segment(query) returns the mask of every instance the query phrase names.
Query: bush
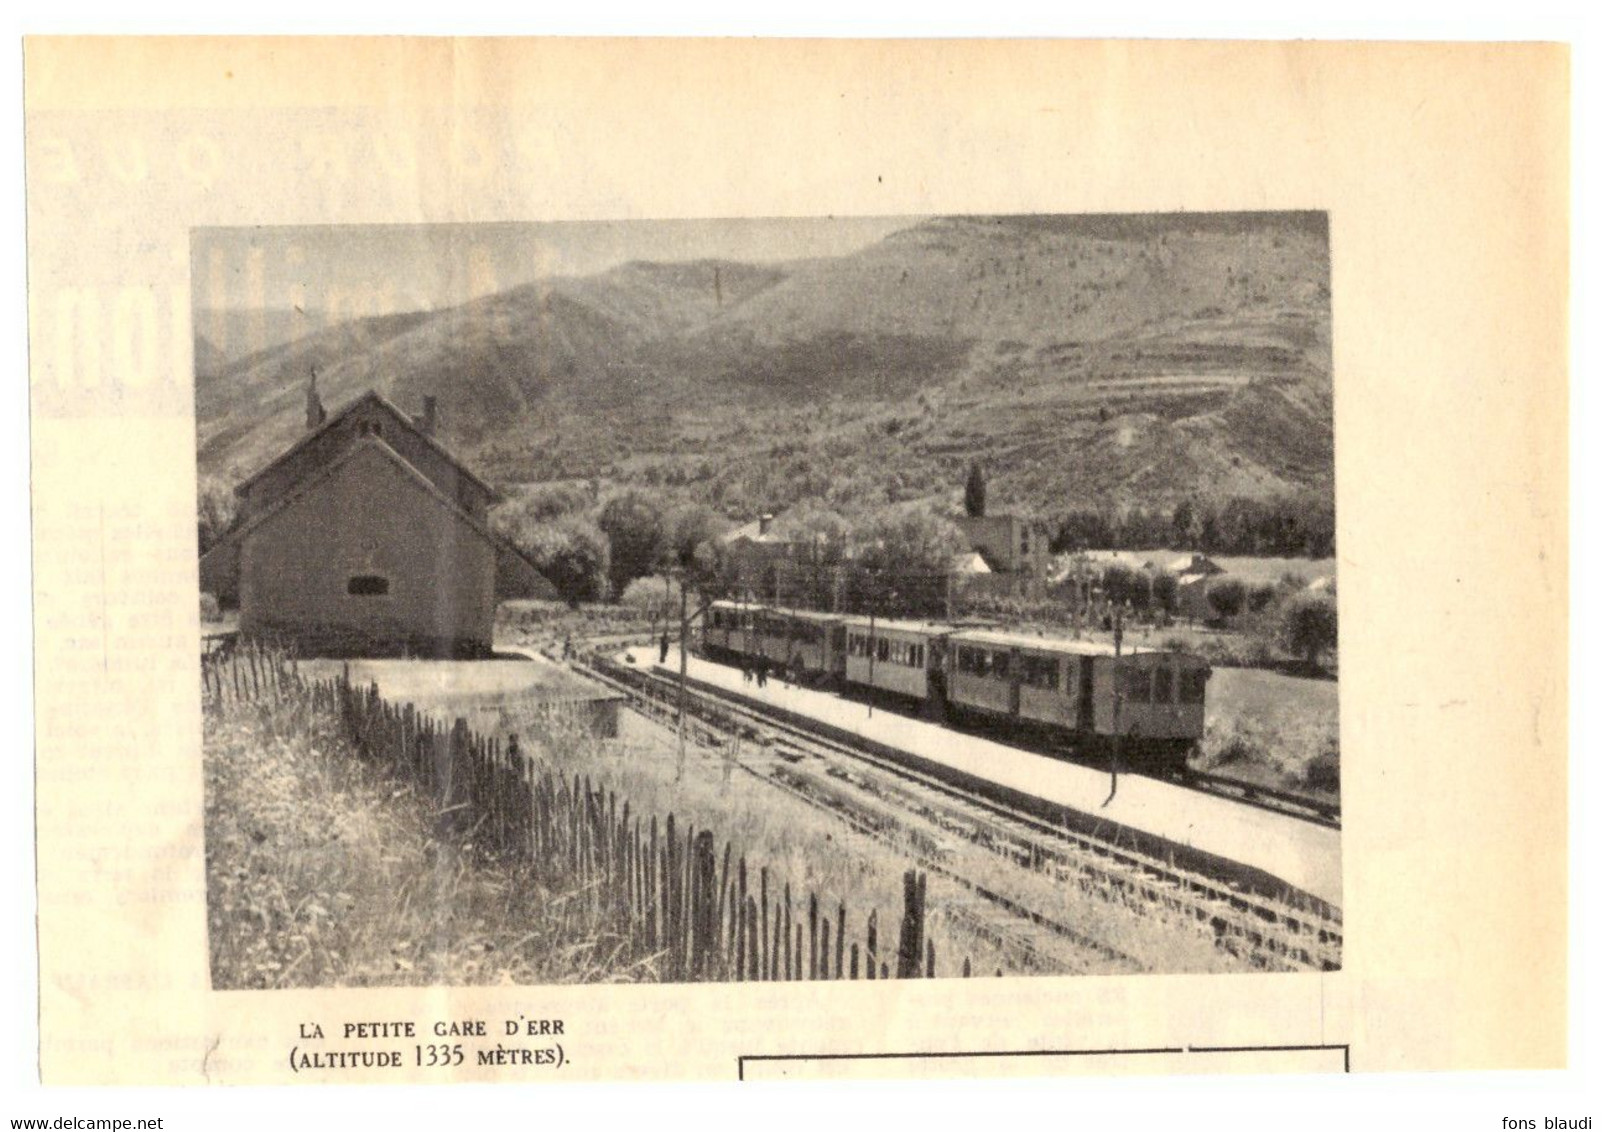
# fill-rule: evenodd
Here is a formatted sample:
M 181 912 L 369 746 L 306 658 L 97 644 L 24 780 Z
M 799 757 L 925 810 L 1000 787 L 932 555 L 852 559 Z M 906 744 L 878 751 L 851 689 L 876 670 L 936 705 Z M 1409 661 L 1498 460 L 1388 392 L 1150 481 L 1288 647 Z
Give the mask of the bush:
M 1338 643 L 1338 621 L 1335 601 L 1325 596 L 1304 591 L 1287 599 L 1281 611 L 1279 623 L 1280 644 L 1286 651 L 1302 658 L 1309 668 L 1317 668 L 1324 653 L 1336 648 Z
M 1246 610 L 1251 613 L 1260 613 L 1271 605 L 1278 598 L 1278 591 L 1273 584 L 1255 584 L 1248 589 L 1246 595 Z
M 1210 585 L 1207 592 L 1208 603 L 1221 620 L 1228 621 L 1239 615 L 1246 601 L 1246 588 L 1242 582 L 1233 578 L 1226 578 Z
M 592 503 L 591 495 L 585 487 L 576 483 L 564 484 L 553 483 L 527 486 L 515 494 L 497 509 L 497 513 L 509 519 L 518 518 L 532 522 L 550 522 L 567 515 L 584 513 Z
M 678 610 L 680 603 L 680 588 L 669 579 L 658 576 L 636 579 L 628 585 L 619 598 L 620 604 L 644 611 Z
M 209 476 L 202 476 L 199 481 L 197 495 L 198 554 L 203 555 L 229 531 L 237 520 L 237 498 L 231 488 L 220 480 Z
M 1298 777 L 1302 788 L 1333 793 L 1338 793 L 1340 789 L 1340 763 L 1338 743 L 1331 737 L 1317 753 L 1304 764 Z
M 221 611 L 219 601 L 215 595 L 203 592 L 200 596 L 200 618 L 203 623 L 209 622 L 213 623 L 221 620 Z
M 630 583 L 651 573 L 661 564 L 668 551 L 668 535 L 661 510 L 643 493 L 630 491 L 610 499 L 600 513 L 597 524 L 609 540 L 610 554 L 609 576 L 613 593 L 622 594 Z
M 600 601 L 606 596 L 609 548 L 606 536 L 593 524 L 577 516 L 567 516 L 552 522 L 522 524 L 509 534 L 513 541 L 553 585 L 561 597 L 572 605 L 585 601 Z

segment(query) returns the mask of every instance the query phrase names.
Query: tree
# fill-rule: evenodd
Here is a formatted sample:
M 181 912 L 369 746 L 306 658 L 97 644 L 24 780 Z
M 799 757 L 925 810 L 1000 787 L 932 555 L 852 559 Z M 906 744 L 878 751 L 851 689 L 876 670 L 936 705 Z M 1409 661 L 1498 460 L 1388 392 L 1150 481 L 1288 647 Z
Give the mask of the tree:
M 951 521 L 927 510 L 883 511 L 868 518 L 857 531 L 857 540 L 862 546 L 861 560 L 864 564 L 886 572 L 912 575 L 943 574 L 949 571 L 953 558 L 965 549 L 965 542 L 959 530 Z
M 581 513 L 589 509 L 593 500 L 585 485 L 574 483 L 544 483 L 528 485 L 509 493 L 509 498 L 495 510 L 496 519 L 506 523 L 512 523 L 520 519 L 536 522 L 548 522 L 566 515 Z
M 631 582 L 652 573 L 661 565 L 668 546 L 667 534 L 661 510 L 642 493 L 630 491 L 611 498 L 601 511 L 596 523 L 609 540 L 610 552 L 609 577 L 613 594 L 622 594 Z
M 1127 603 L 1137 608 L 1145 608 L 1150 602 L 1152 591 L 1150 578 L 1145 572 L 1119 562 L 1108 564 L 1102 575 L 1102 587 L 1109 600 L 1119 605 Z
M 966 514 L 971 517 L 984 517 L 986 513 L 987 484 L 981 467 L 976 460 L 971 466 L 964 492 L 964 503 Z
M 1155 574 L 1151 580 L 1151 592 L 1154 603 L 1162 612 L 1172 613 L 1176 607 L 1177 597 L 1177 580 L 1176 575 L 1163 571 Z
M 1232 619 L 1240 613 L 1246 601 L 1246 589 L 1244 583 L 1234 578 L 1224 578 L 1209 585 L 1207 592 L 1208 603 L 1221 620 L 1227 621 Z
M 203 555 L 231 530 L 237 519 L 237 498 L 234 493 L 225 483 L 211 476 L 203 476 L 199 480 L 197 494 L 198 542 L 199 553 Z
M 682 570 L 694 569 L 696 553 L 703 543 L 714 540 L 728 529 L 729 523 L 721 514 L 702 504 L 688 504 L 669 513 L 664 520 L 667 557 Z
M 1302 657 L 1309 668 L 1317 668 L 1324 652 L 1337 648 L 1338 641 L 1338 622 L 1336 601 L 1323 595 L 1303 592 L 1287 599 L 1280 614 L 1279 637 L 1281 646 L 1287 651 Z
M 609 548 L 606 535 L 594 524 L 579 516 L 568 515 L 547 523 L 525 523 L 508 536 L 552 584 L 564 600 L 576 607 L 581 601 L 600 601 L 606 594 L 609 560 Z
M 892 612 L 891 607 L 931 615 L 942 611 L 953 558 L 967 548 L 960 531 L 951 521 L 927 510 L 886 510 L 869 517 L 857 529 L 854 541 L 861 547 L 856 564 L 868 575 L 868 600 L 884 607 L 884 612 Z
M 836 570 L 845 560 L 851 535 L 850 525 L 837 512 L 814 500 L 806 500 L 789 509 L 777 522 L 776 531 L 795 546 L 799 563 L 808 580 L 808 603 L 817 608 L 829 608 L 834 603 L 831 582 Z
M 692 552 L 686 571 L 687 583 L 707 597 L 720 598 L 739 596 L 739 583 L 737 566 L 731 559 L 726 544 L 715 538 L 710 538 L 699 543 Z
M 1196 538 L 1198 525 L 1194 505 L 1188 498 L 1180 501 L 1174 508 L 1171 522 L 1173 538 L 1176 545 L 1183 547 L 1191 544 Z

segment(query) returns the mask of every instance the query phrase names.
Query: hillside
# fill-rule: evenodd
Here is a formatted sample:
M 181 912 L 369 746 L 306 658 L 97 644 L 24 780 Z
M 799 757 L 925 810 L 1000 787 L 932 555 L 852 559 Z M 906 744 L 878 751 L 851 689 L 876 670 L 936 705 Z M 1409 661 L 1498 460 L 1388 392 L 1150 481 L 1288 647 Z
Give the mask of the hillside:
M 1330 492 L 1333 466 L 1326 224 L 1321 214 L 1181 214 L 1156 217 L 941 218 L 914 225 L 852 255 L 772 265 L 723 262 L 629 263 L 590 277 L 549 279 L 446 310 L 348 322 L 220 364 L 215 343 L 197 344 L 197 413 L 203 469 L 233 479 L 257 467 L 298 434 L 306 375 L 314 365 L 325 401 L 334 406 L 374 385 L 408 407 L 430 392 L 439 396 L 446 440 L 499 482 L 581 477 L 644 484 L 743 514 L 819 494 L 846 508 L 958 491 L 967 462 L 981 457 L 990 469 L 992 506 L 1023 506 L 1048 515 L 1077 504 L 1166 504 L 1193 493 L 1265 495 L 1297 487 Z

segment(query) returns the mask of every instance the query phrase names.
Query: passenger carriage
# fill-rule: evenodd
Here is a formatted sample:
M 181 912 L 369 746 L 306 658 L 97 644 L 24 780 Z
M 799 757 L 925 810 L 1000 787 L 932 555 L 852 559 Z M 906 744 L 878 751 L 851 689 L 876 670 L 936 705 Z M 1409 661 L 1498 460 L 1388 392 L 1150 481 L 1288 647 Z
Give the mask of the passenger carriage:
M 837 662 L 845 647 L 844 619 L 838 615 L 812 611 L 763 608 L 755 615 L 757 655 L 767 660 L 776 670 L 792 671 L 809 680 L 818 680 L 842 674 L 842 666 Z
M 1037 729 L 1059 733 L 1082 747 L 1101 750 L 1117 747 L 1135 765 L 1145 764 L 1182 770 L 1186 753 L 1203 734 L 1206 684 L 1211 670 L 1201 657 L 1167 651 L 1128 652 L 1119 657 L 1111 645 L 992 630 L 964 630 L 951 635 L 947 701 L 959 711 L 983 718 L 1010 720 Z
M 736 660 L 753 654 L 756 647 L 755 620 L 760 607 L 746 603 L 731 601 L 716 601 L 709 606 L 702 620 L 701 631 L 702 649 L 708 656 Z
M 930 673 L 944 674 L 944 641 L 952 628 L 934 623 L 849 617 L 844 620 L 846 635 L 845 677 L 849 684 L 904 696 L 922 702 L 930 697 Z

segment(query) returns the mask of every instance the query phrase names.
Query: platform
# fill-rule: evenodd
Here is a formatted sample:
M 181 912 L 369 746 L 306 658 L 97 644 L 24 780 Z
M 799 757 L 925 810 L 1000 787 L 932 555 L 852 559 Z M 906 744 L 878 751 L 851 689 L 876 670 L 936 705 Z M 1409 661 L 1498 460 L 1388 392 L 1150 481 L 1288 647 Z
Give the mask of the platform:
M 827 692 L 789 685 L 772 676 L 764 688 L 744 681 L 738 668 L 708 662 L 692 654 L 687 661 L 690 678 L 784 711 L 804 715 L 877 744 L 893 748 L 1063 808 L 1254 869 L 1338 909 L 1342 904 L 1340 831 L 1138 775 L 1119 774 L 1116 792 L 1109 803 L 1110 774 L 885 710 Z M 670 649 L 666 664 L 658 666 L 655 648 L 629 649 L 634 664 L 678 674 L 678 649 Z

